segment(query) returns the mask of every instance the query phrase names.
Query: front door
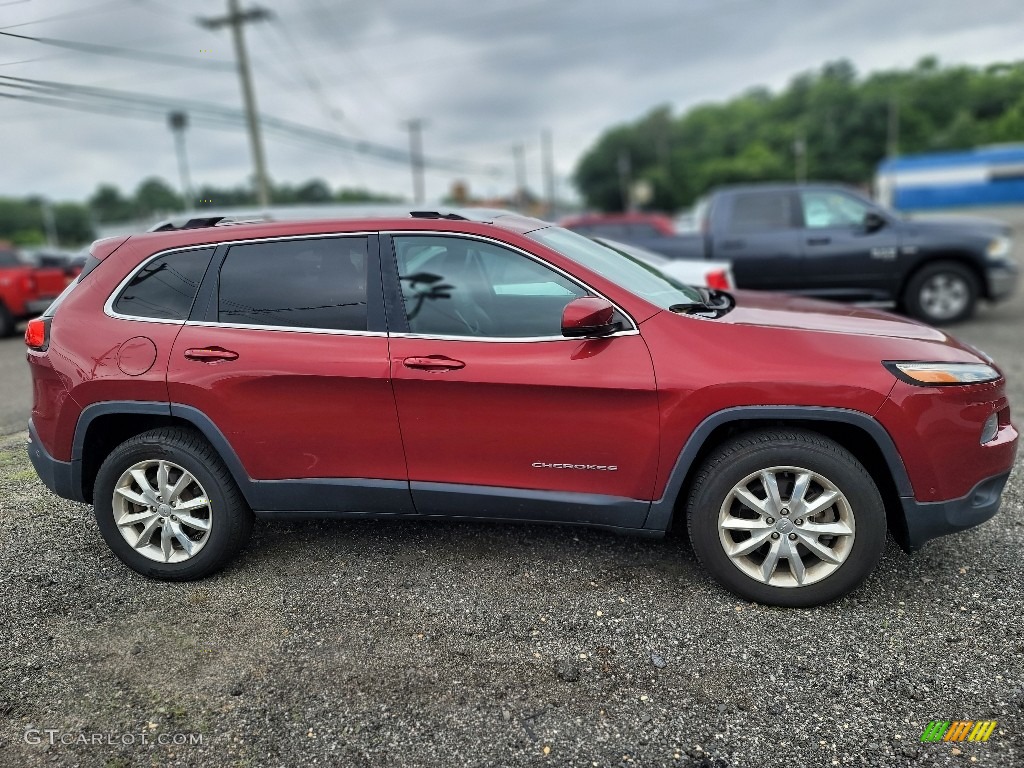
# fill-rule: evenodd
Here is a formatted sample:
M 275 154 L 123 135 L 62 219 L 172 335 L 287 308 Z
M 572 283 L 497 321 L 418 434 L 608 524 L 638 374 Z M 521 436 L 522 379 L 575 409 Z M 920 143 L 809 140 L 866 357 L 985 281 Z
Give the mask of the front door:
M 653 489 L 658 448 L 658 412 L 653 367 L 646 345 L 625 316 L 627 332 L 599 340 L 566 339 L 560 334 L 562 309 L 570 300 L 589 294 L 586 288 L 523 252 L 490 241 L 443 235 L 394 235 L 393 245 L 408 331 L 392 335 L 390 350 L 392 376 L 416 510 L 425 514 L 586 522 L 625 527 L 642 527 Z
M 821 297 L 855 301 L 879 301 L 891 298 L 895 273 L 892 263 L 897 257 L 900 244 L 898 232 L 891 225 L 873 229 L 865 227 L 865 215 L 873 209 L 867 202 L 843 191 L 826 189 L 807 189 L 800 192 L 804 230 L 802 285 L 794 286 L 795 291 Z

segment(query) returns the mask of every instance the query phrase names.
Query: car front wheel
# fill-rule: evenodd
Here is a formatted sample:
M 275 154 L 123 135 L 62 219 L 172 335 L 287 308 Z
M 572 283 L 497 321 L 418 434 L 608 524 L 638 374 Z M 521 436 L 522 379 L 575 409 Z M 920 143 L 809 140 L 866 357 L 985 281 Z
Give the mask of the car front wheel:
M 94 510 L 101 533 L 112 550 L 128 567 L 150 578 L 179 581 L 202 578 L 222 568 L 247 541 L 252 528 L 253 516 L 229 472 L 215 451 L 198 433 L 182 428 L 163 428 L 150 431 L 125 441 L 108 456 L 98 472 L 94 488 Z
M 737 595 L 761 603 L 794 607 L 814 606 L 837 599 L 860 585 L 876 566 L 884 547 L 886 524 L 883 502 L 871 477 L 854 456 L 833 441 L 810 431 L 781 429 L 748 433 L 719 446 L 705 461 L 692 484 L 688 504 L 688 528 L 696 556 L 717 581 Z
M 903 301 L 906 311 L 912 316 L 934 326 L 965 320 L 972 316 L 976 308 L 979 292 L 979 280 L 969 268 L 956 262 L 940 262 L 922 267 L 908 282 Z

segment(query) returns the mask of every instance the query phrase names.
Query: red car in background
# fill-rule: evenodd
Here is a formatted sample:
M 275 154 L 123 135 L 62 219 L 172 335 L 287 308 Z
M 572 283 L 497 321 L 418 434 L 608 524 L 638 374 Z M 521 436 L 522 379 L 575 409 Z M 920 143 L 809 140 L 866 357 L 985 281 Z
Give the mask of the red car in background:
M 37 268 L 24 262 L 12 244 L 0 240 L 0 338 L 14 335 L 18 322 L 40 315 L 74 278 L 62 268 Z
M 223 567 L 246 542 L 255 515 L 277 520 L 316 516 L 522 521 L 586 525 L 649 536 L 663 535 L 673 524 L 688 531 L 697 557 L 719 582 L 748 600 L 803 607 L 839 598 L 867 579 L 883 552 L 887 528 L 909 552 L 933 538 L 981 524 L 996 513 L 1018 446 L 1002 373 L 988 356 L 933 328 L 885 313 L 778 295 L 688 287 L 594 240 L 534 219 L 505 215 L 418 212 L 403 218 L 221 225 L 214 219 L 175 230 L 99 241 L 73 287 L 25 331 L 35 396 L 29 428 L 31 461 L 47 486 L 61 496 L 93 504 L 100 533 L 120 560 L 146 576 L 174 580 L 196 579 Z

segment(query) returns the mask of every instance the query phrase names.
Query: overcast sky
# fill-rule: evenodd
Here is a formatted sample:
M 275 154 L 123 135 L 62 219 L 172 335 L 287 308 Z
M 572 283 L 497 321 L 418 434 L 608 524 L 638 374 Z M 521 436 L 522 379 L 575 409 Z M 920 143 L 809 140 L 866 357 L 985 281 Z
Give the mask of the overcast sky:
M 796 74 L 840 57 L 850 59 L 861 73 L 914 63 L 922 56 L 935 53 L 945 64 L 1024 60 L 1024 3 L 1019 0 L 590 0 L 287 0 L 259 0 L 275 17 L 245 26 L 260 111 L 266 115 L 402 150 L 409 146 L 403 121 L 422 117 L 427 158 L 470 163 L 469 173 L 437 168 L 427 169 L 427 198 L 441 198 L 455 179 L 465 179 L 475 194 L 506 194 L 513 186 L 513 146 L 524 144 L 529 187 L 541 189 L 541 131 L 552 132 L 556 170 L 566 188 L 577 158 L 611 125 L 636 118 L 661 103 L 679 111 L 701 102 L 724 100 L 758 84 L 778 89 Z M 128 48 L 192 60 L 174 64 L 106 56 L 0 36 L 0 75 L 128 91 L 195 106 L 186 144 L 194 183 L 233 185 L 246 180 L 252 166 L 244 128 L 233 116 L 242 103 L 230 33 L 200 28 L 197 17 L 224 15 L 228 0 L 0 0 L 0 32 Z M 159 103 L 143 115 L 91 100 L 78 102 L 87 112 L 0 98 L 0 196 L 42 194 L 55 199 L 84 199 L 103 181 L 131 190 L 146 176 L 158 175 L 179 186 L 173 140 Z M 317 176 L 332 184 L 412 196 L 408 166 L 314 145 L 280 127 L 264 134 L 271 178 L 295 183 Z M 197 101 L 232 113 L 222 118 L 201 117 Z M 0 94 L 26 93 L 1 79 Z

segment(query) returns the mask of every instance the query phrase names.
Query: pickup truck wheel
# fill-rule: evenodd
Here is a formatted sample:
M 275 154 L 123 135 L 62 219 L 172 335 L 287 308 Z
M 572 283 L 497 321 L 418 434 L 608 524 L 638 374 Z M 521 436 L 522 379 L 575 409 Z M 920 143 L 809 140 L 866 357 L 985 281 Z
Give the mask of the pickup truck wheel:
M 16 324 L 8 309 L 4 305 L 0 304 L 0 338 L 7 338 L 15 335 L 16 329 Z
M 779 429 L 748 433 L 719 446 L 702 465 L 692 485 L 687 507 L 690 538 L 697 558 L 719 583 L 743 598 L 770 605 L 805 607 L 833 601 L 859 586 L 875 568 L 884 548 L 886 520 L 883 502 L 869 474 L 853 455 L 836 443 L 811 431 Z
M 98 472 L 94 488 L 94 510 L 100 531 L 113 552 L 130 568 L 150 578 L 180 581 L 202 578 L 222 568 L 246 543 L 252 528 L 253 516 L 225 465 L 211 446 L 198 433 L 182 428 L 161 428 L 138 435 L 119 445 L 106 459 Z
M 952 323 L 964 320 L 973 315 L 979 294 L 979 282 L 975 274 L 967 267 L 959 263 L 946 261 L 926 265 L 913 275 L 907 284 L 903 301 L 909 315 L 933 325 Z

